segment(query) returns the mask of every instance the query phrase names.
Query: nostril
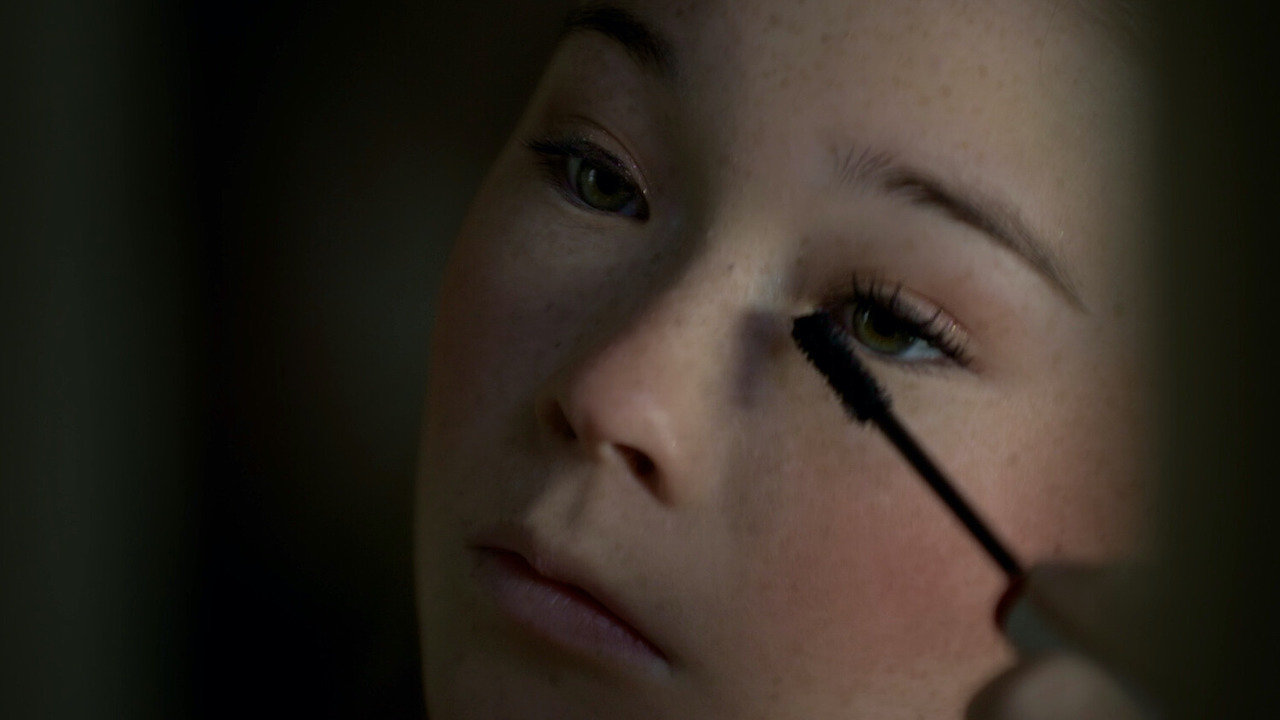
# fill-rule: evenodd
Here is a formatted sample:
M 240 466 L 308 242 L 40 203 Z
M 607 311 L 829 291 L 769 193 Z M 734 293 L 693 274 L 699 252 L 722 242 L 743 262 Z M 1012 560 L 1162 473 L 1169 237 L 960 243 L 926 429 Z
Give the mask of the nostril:
M 656 466 L 653 460 L 646 454 L 633 448 L 623 446 L 619 446 L 617 450 L 623 458 L 633 473 L 640 479 L 647 482 L 651 481 L 656 472 Z
M 540 420 L 553 436 L 567 442 L 577 442 L 579 435 L 559 402 L 549 402 L 541 407 Z M 657 467 L 655 462 L 649 455 L 638 449 L 625 445 L 613 444 L 612 447 L 634 476 L 647 484 L 652 484 L 657 474 Z
M 540 442 L 552 453 L 573 455 L 576 461 L 613 466 L 611 470 L 620 476 L 624 470 L 629 478 L 637 482 L 663 502 L 670 501 L 669 489 L 664 487 L 668 470 L 659 468 L 658 460 L 664 456 L 652 456 L 640 448 L 654 446 L 640 441 L 653 438 L 653 433 L 646 433 L 634 424 L 628 425 L 628 418 L 647 417 L 643 414 L 603 416 L 605 423 L 598 422 L 602 416 L 584 411 L 582 405 L 562 401 L 548 393 L 535 404 L 534 413 Z M 630 438 L 633 442 L 618 442 Z

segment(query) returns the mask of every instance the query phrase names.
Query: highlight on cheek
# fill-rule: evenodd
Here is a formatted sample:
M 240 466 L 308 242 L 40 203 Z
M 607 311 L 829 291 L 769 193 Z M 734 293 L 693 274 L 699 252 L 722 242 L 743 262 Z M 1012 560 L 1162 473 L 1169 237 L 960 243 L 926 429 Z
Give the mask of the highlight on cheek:
M 613 154 L 591 141 L 577 138 L 569 139 L 543 138 L 528 141 L 526 145 L 535 155 L 552 185 L 572 203 L 589 210 L 641 221 L 648 220 L 649 208 L 643 189 L 625 164 Z

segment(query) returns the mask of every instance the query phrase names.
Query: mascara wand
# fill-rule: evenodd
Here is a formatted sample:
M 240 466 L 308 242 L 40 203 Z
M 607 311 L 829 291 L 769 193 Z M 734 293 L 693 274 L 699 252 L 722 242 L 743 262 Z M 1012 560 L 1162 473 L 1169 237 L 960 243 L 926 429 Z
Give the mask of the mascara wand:
M 858 422 L 873 421 L 903 456 L 916 470 L 990 556 L 1012 581 L 1018 581 L 1024 574 L 1018 562 L 973 510 L 937 466 L 901 424 L 891 410 L 888 397 L 861 363 L 845 346 L 842 333 L 827 313 L 821 311 L 794 319 L 792 336 L 811 363 L 817 368 L 840 397 L 847 413 Z

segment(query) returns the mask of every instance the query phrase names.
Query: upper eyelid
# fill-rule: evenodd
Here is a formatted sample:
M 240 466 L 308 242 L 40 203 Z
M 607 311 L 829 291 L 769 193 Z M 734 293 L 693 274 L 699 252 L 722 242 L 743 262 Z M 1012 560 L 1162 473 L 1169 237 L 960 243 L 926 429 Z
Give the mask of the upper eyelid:
M 579 138 L 560 139 L 552 138 L 535 138 L 525 143 L 528 148 L 544 157 L 566 157 L 577 156 L 608 168 L 633 187 L 640 197 L 647 202 L 649 195 L 648 187 L 627 164 L 611 152 L 592 141 Z
M 632 170 L 626 163 L 610 151 L 591 140 L 576 138 L 564 141 L 564 147 L 577 151 L 586 159 L 606 165 L 616 172 L 634 183 L 639 187 L 640 184 Z
M 951 320 L 942 308 L 932 304 L 928 307 L 921 307 L 925 303 L 911 296 L 903 297 L 901 285 L 896 285 L 891 292 L 885 295 L 884 291 L 874 286 L 862 292 L 855 285 L 855 297 L 864 297 L 879 303 L 902 319 L 921 326 L 930 324 L 945 316 L 950 324 L 955 325 L 955 321 Z
M 584 115 L 571 114 L 552 121 L 537 137 L 562 142 L 575 142 L 590 146 L 606 154 L 611 161 L 611 165 L 631 178 L 643 189 L 648 187 L 649 175 L 639 160 L 637 154 L 630 144 L 602 124 Z
M 960 332 L 967 336 L 970 332 L 939 304 L 920 296 L 905 287 L 904 283 L 887 281 L 876 276 L 868 280 L 855 276 L 852 285 L 852 289 L 844 297 L 866 297 L 880 303 L 889 309 L 907 314 L 909 320 L 926 324 L 943 317 Z M 832 297 L 832 303 L 838 303 L 842 299 L 838 297 Z M 892 286 L 891 290 L 885 291 L 886 286 Z
M 970 348 L 971 334 L 966 328 L 940 305 L 915 295 L 900 282 L 889 282 L 875 275 L 868 280 L 855 275 L 851 289 L 846 290 L 844 296 L 835 296 L 823 306 L 835 307 L 860 300 L 869 300 L 895 315 L 901 320 L 932 336 L 921 338 L 932 343 L 951 361 L 962 368 L 975 369 L 975 358 Z M 929 325 L 940 321 L 947 322 L 947 328 L 941 332 L 930 332 Z M 907 363 L 914 366 L 921 363 Z
M 559 192 L 575 204 L 599 211 L 585 202 L 572 186 L 572 179 L 565 176 L 564 160 L 568 158 L 582 158 L 589 162 L 603 166 L 615 173 L 627 184 L 631 186 L 640 206 L 635 214 L 621 214 L 644 222 L 649 216 L 649 202 L 647 188 L 635 178 L 634 173 L 617 157 L 594 141 L 574 135 L 561 138 L 554 136 L 533 137 L 525 140 L 524 145 L 539 156 L 539 161 L 552 176 Z

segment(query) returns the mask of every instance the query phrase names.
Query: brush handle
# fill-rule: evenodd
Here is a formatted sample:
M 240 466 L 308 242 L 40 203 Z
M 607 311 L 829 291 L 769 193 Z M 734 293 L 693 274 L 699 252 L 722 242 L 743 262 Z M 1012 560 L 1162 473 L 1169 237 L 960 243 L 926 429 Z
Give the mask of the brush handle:
M 885 404 L 872 419 L 905 459 L 920 475 L 992 559 L 1012 581 L 1016 581 L 1023 576 L 1023 570 L 1006 546 L 993 533 L 913 437 L 901 424 Z

